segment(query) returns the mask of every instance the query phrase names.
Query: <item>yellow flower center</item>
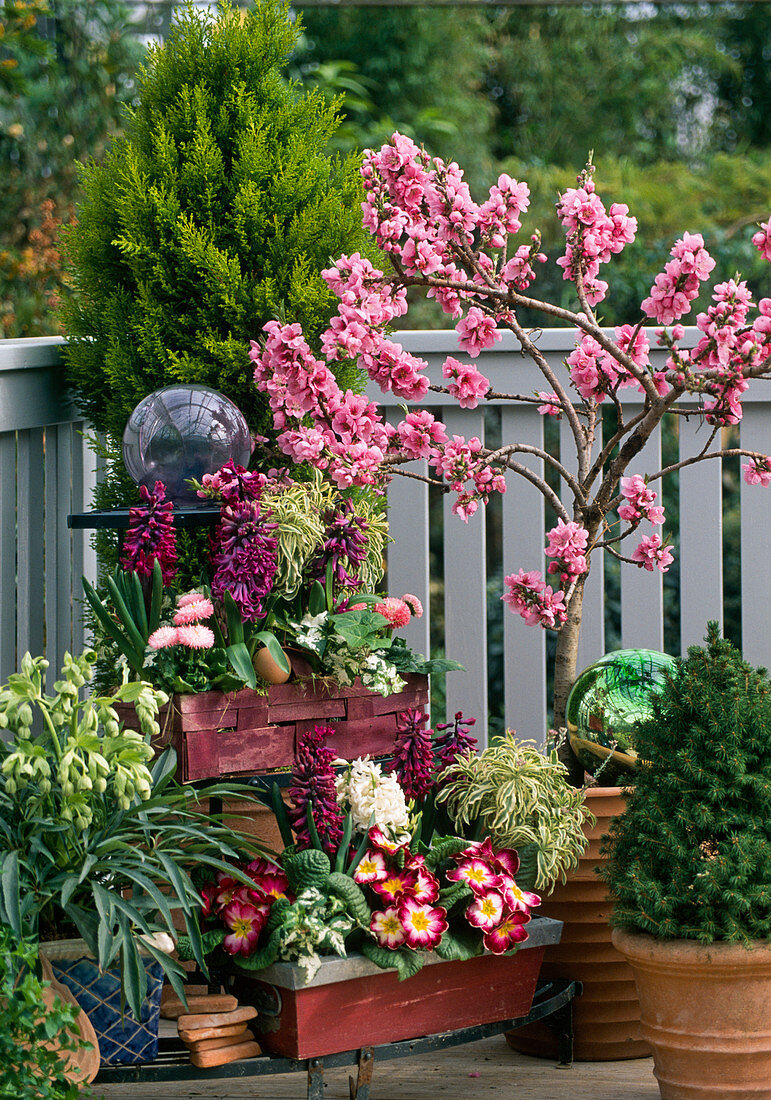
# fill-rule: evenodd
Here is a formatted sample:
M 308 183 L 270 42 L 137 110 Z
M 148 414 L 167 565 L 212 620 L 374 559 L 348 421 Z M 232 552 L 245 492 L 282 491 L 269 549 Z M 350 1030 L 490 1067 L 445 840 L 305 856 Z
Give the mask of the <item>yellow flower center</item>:
M 232 930 L 234 935 L 238 937 L 245 937 L 249 935 L 252 929 L 252 922 L 250 918 L 236 918 L 234 921 Z
M 410 919 L 412 926 L 416 931 L 421 932 L 425 931 L 429 928 L 429 923 L 425 913 L 421 911 L 418 911 L 411 914 Z

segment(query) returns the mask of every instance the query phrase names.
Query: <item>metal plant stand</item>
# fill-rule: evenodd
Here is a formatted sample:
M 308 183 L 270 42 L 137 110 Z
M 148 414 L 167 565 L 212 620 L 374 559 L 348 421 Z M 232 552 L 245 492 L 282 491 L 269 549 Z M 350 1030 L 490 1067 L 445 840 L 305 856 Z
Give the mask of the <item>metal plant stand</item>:
M 188 1049 L 177 1039 L 161 1039 L 158 1059 L 142 1065 L 103 1067 L 93 1084 L 170 1082 L 195 1080 L 201 1082 L 246 1078 L 304 1071 L 307 1075 L 306 1100 L 324 1100 L 324 1069 L 343 1066 L 357 1066 L 357 1078 L 350 1077 L 350 1100 L 370 1100 L 370 1089 L 375 1063 L 440 1050 L 500 1034 L 537 1021 L 543 1021 L 554 1031 L 559 1043 L 559 1060 L 561 1065 L 571 1065 L 573 1044 L 572 1001 L 582 990 L 579 982 L 563 980 L 539 983 L 531 1009 L 527 1016 L 474 1026 L 424 1037 L 301 1060 L 265 1055 L 206 1070 L 191 1066 Z

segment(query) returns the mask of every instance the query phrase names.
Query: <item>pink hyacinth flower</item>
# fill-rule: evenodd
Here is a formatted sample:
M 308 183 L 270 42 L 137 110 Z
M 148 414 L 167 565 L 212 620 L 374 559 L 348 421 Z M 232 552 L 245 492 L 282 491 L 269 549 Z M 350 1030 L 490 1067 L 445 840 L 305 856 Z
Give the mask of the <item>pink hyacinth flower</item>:
M 415 949 L 431 950 L 438 944 L 448 927 L 447 914 L 444 908 L 422 903 L 413 898 L 406 898 L 399 905 L 399 916 L 405 931 L 406 946 Z
M 406 938 L 406 933 L 398 912 L 395 907 L 390 907 L 383 911 L 373 912 L 371 919 L 370 928 L 376 938 L 379 945 L 394 950 L 403 944 Z
M 483 937 L 484 948 L 494 954 L 502 954 L 516 945 L 528 939 L 528 934 L 524 926 L 531 919 L 529 915 L 518 911 L 507 916 L 503 922 L 495 928 L 485 933 Z

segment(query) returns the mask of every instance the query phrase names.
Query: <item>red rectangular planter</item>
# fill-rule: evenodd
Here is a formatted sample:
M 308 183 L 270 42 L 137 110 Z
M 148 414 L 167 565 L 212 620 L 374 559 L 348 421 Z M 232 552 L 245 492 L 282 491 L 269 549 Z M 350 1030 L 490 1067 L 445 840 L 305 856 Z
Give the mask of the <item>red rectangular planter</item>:
M 254 1004 L 260 1011 L 254 1030 L 263 1049 L 268 1053 L 304 1059 L 467 1027 L 526 1016 L 530 1010 L 546 944 L 558 942 L 563 924 L 544 918 L 536 918 L 529 924 L 530 936 L 515 955 L 501 956 L 487 954 L 460 962 L 445 962 L 430 954 L 418 974 L 400 983 L 394 970 L 382 970 L 361 956 L 323 958 L 320 970 L 309 984 L 302 984 L 302 973 L 294 964 L 278 963 L 252 975 L 238 974 L 232 986 L 241 1003 Z
M 270 687 L 266 696 L 247 688 L 233 693 L 210 692 L 175 696 L 159 715 L 162 733 L 156 744 L 157 749 L 172 743 L 178 753 L 180 781 L 186 782 L 284 769 L 291 764 L 298 735 L 318 724 L 330 724 L 334 730 L 327 743 L 343 759 L 353 759 L 361 755 L 388 756 L 394 747 L 398 714 L 410 707 L 424 709 L 429 701 L 427 676 L 409 675 L 403 692 L 383 697 L 358 684 L 344 689 L 320 680 L 300 680 Z M 133 706 L 118 703 L 116 709 L 126 725 L 138 728 Z

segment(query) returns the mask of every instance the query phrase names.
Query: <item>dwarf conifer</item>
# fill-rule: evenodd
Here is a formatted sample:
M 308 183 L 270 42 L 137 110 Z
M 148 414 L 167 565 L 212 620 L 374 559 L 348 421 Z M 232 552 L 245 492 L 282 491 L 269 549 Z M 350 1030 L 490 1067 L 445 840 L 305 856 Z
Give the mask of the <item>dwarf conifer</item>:
M 303 93 L 281 74 L 299 31 L 280 0 L 259 0 L 244 13 L 227 0 L 216 15 L 186 6 L 164 45 L 151 46 L 138 80 L 138 103 L 128 114 L 124 136 L 115 141 L 103 164 L 87 163 L 81 173 L 85 199 L 65 242 L 73 268 L 73 291 L 63 308 L 65 331 L 71 341 L 65 355 L 69 378 L 92 424 L 118 440 L 135 404 L 153 390 L 175 382 L 198 382 L 222 390 L 242 409 L 253 431 L 267 424 L 265 401 L 254 386 L 248 358 L 249 340 L 260 335 L 265 322 L 276 315 L 300 322 L 311 340 L 325 328 L 332 310 L 332 295 L 319 274 L 333 256 L 366 248 L 360 208 L 360 183 L 354 161 L 331 158 L 324 150 L 338 123 L 336 104 L 329 106 L 321 93 Z
M 614 821 L 607 849 L 610 858 L 605 877 L 615 898 L 614 923 L 628 930 L 645 932 L 660 938 L 686 938 L 702 942 L 767 940 L 771 934 L 771 686 L 765 669 L 753 669 L 730 642 L 720 637 L 717 623 L 710 622 L 705 647 L 689 647 L 687 658 L 679 660 L 661 692 L 654 698 L 652 718 L 641 726 L 635 743 L 643 763 L 625 812 Z

